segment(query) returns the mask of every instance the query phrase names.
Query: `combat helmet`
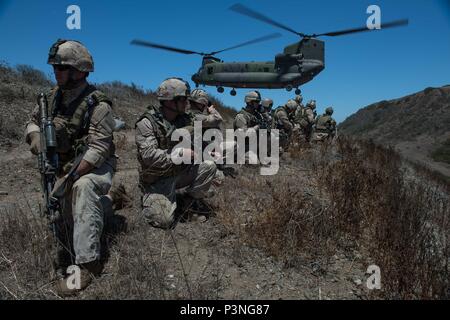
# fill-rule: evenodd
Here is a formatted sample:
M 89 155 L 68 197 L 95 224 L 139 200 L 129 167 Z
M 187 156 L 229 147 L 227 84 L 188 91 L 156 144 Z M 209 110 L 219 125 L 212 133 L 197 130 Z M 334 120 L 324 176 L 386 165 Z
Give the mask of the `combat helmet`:
M 54 43 L 50 49 L 47 63 L 51 65 L 67 65 L 72 67 L 76 69 L 81 72 L 94 72 L 94 63 L 93 59 L 91 55 L 85 46 L 80 42 L 73 40 L 68 40 L 60 39 Z
M 300 93 L 299 95 L 298 95 L 293 99 L 300 105 L 303 101 L 303 97 Z
M 264 98 L 266 99 L 263 99 L 261 103 L 264 108 L 267 109 L 271 109 L 273 106 L 273 100 L 268 98 Z
M 307 103 L 306 107 L 308 107 L 312 109 L 312 110 L 316 109 L 316 100 L 311 100 Z
M 260 102 L 261 100 L 261 94 L 257 91 L 251 91 L 247 93 L 245 97 L 245 103 L 248 104 L 252 101 L 255 101 Z
M 326 108 L 325 112 L 327 115 L 331 115 L 335 112 L 334 111 L 332 107 L 327 107 L 329 108 Z
M 191 93 L 191 101 L 195 102 L 202 105 L 207 106 L 209 105 L 209 97 L 205 90 L 201 89 L 194 89 Z
M 298 106 L 297 102 L 295 100 L 291 99 L 290 100 L 289 99 L 285 105 L 285 108 L 290 112 L 295 112 Z
M 158 100 L 173 100 L 178 97 L 183 97 L 190 98 L 190 86 L 187 82 L 180 78 L 169 78 L 163 81 L 160 85 L 157 90 L 157 96 Z

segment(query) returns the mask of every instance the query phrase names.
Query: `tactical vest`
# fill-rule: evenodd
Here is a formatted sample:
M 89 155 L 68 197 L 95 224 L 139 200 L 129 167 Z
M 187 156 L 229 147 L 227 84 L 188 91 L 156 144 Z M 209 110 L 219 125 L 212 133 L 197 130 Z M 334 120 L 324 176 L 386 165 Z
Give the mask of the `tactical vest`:
M 331 133 L 332 129 L 332 119 L 330 115 L 322 115 L 317 119 L 316 130 L 318 132 L 327 133 Z
M 299 112 L 296 112 L 295 117 L 295 119 L 296 123 L 301 124 L 299 125 L 303 128 L 305 128 L 311 125 L 311 124 L 309 121 L 307 113 L 307 108 L 303 107 L 302 106 L 299 110 Z
M 280 107 L 276 108 L 273 114 L 273 118 L 274 126 L 275 128 L 280 130 L 284 130 L 284 124 L 279 121 L 279 118 L 278 113 L 282 111 L 286 113 L 288 116 L 289 119 L 289 114 L 286 110 L 284 106 L 278 106 Z
M 242 110 L 237 113 L 243 115 L 246 120 L 247 126 L 248 127 L 253 127 L 257 125 L 258 125 L 258 118 L 253 114 L 248 111 L 244 108 Z M 234 122 L 234 127 L 236 130 L 236 122 Z
M 152 127 L 156 130 L 155 135 L 158 142 L 158 147 L 163 150 L 168 149 L 175 143 L 171 140 L 171 136 L 174 130 L 180 128 L 191 126 L 193 126 L 193 115 L 189 113 L 185 113 L 177 116 L 173 123 L 172 123 L 165 119 L 161 111 L 161 106 L 158 104 L 148 106 L 147 110 L 138 120 L 136 124 L 145 118 L 149 120 L 152 124 Z
M 158 102 L 158 104 L 148 106 L 147 111 L 137 120 L 135 127 L 137 126 L 137 123 L 146 118 L 152 125 L 155 131 L 154 133 L 158 144 L 158 149 L 168 150 L 178 143 L 171 141 L 171 136 L 174 130 L 179 128 L 188 127 L 193 125 L 193 119 L 192 114 L 187 113 L 180 115 L 179 114 L 173 123 L 172 123 L 165 119 L 161 111 L 161 106 Z M 141 167 L 139 170 L 140 184 L 145 185 L 151 184 L 166 176 L 172 176 L 186 168 L 182 165 L 178 166 L 174 166 L 171 170 L 166 172 L 162 175 L 158 173 L 156 174 L 150 170 Z M 137 156 L 140 163 L 142 163 L 141 154 L 138 152 Z
M 48 105 L 47 113 L 53 117 L 51 118 L 59 117 L 65 119 L 68 123 L 65 128 L 71 149 L 60 152 L 62 163 L 67 162 L 71 160 L 84 150 L 86 146 L 86 140 L 89 130 L 90 120 L 93 110 L 100 102 L 104 102 L 112 106 L 112 102 L 105 94 L 98 90 L 93 85 L 88 85 L 84 91 L 68 106 L 63 111 L 60 107 L 61 92 L 58 87 L 53 88 L 47 95 Z

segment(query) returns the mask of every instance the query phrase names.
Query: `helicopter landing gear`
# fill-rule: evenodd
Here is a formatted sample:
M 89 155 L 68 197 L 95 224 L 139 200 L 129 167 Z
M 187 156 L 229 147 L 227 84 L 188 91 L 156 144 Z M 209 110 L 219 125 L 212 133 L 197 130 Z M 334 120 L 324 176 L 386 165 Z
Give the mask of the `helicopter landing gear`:
M 223 93 L 224 92 L 224 88 L 222 87 L 218 87 L 217 90 L 219 93 Z
M 233 89 L 230 91 L 230 95 L 232 96 L 236 96 L 236 91 L 237 90 Z
M 296 96 L 297 95 L 300 95 L 301 93 L 301 91 L 298 87 L 295 91 Z
M 286 86 L 286 91 L 288 91 L 288 92 L 292 91 L 293 87 L 291 85 L 287 85 L 289 86 Z

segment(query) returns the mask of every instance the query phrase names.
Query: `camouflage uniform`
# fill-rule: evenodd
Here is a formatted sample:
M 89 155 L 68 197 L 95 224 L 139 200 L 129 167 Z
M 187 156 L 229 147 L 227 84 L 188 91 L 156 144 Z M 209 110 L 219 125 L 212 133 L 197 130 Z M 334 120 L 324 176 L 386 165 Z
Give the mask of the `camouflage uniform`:
M 210 107 L 209 95 L 204 90 L 200 89 L 194 89 L 191 94 L 191 107 L 189 112 L 191 113 L 195 121 L 202 121 L 202 133 L 204 134 L 207 129 L 216 129 L 221 131 L 223 128 L 223 119 L 219 112 L 214 108 L 207 109 Z M 225 140 L 220 145 L 222 164 L 216 164 L 217 167 L 216 176 L 213 183 L 216 186 L 222 185 L 225 180 L 225 176 L 223 170 L 228 167 L 225 164 L 227 156 L 232 150 L 234 147 L 234 142 L 227 143 Z M 209 143 L 203 140 L 203 150 L 207 147 Z
M 281 106 L 274 111 L 273 120 L 273 126 L 280 131 L 279 135 L 280 139 L 280 146 L 284 151 L 288 148 L 294 128 L 294 124 L 291 119 L 291 115 L 297 107 L 297 103 L 293 100 L 289 100 L 285 106 Z
M 177 209 L 177 197 L 186 196 L 196 199 L 201 199 L 207 197 L 210 186 L 216 172 L 216 165 L 211 161 L 206 161 L 199 164 L 185 164 L 175 165 L 172 160 L 171 155 L 174 143 L 170 141 L 171 133 L 178 128 L 185 128 L 193 125 L 193 116 L 186 113 L 180 114 L 171 122 L 166 119 L 162 112 L 163 106 L 158 102 L 154 102 L 136 123 L 136 142 L 138 153 L 138 159 L 141 166 L 140 173 L 140 187 L 143 193 L 142 198 L 142 213 L 147 222 L 158 228 L 169 229 L 175 226 L 181 214 Z M 170 83 L 175 81 L 175 85 L 181 85 L 173 79 L 167 79 L 160 87 L 165 83 Z M 188 88 L 185 96 L 190 96 Z
M 272 115 L 273 100 L 271 99 L 266 99 L 268 98 L 264 99 L 263 100 L 261 104 L 262 108 L 261 112 L 266 122 L 271 124 L 273 120 Z
M 90 172 L 82 176 L 74 182 L 70 190 L 66 190 L 65 197 L 61 199 L 62 217 L 57 224 L 59 237 L 65 248 L 69 248 L 72 241 L 76 264 L 86 264 L 100 259 L 100 239 L 104 224 L 104 210 L 100 198 L 109 192 L 116 164 L 115 149 L 113 141 L 113 131 L 115 124 L 111 108 L 112 103 L 103 93 L 85 82 L 81 87 L 67 90 L 56 87 L 46 94 L 49 104 L 48 114 L 52 116 L 56 130 L 57 146 L 57 151 L 59 158 L 59 174 L 60 181 L 69 170 L 75 157 L 84 152 L 83 159 L 95 167 Z M 26 125 L 25 137 L 27 142 L 33 145 L 39 130 L 40 119 L 38 106 L 36 106 L 29 121 Z M 64 51 L 87 50 L 76 41 L 66 41 L 59 44 L 56 48 L 58 55 L 64 55 Z M 83 71 L 93 71 L 93 66 L 82 61 L 85 66 L 77 67 Z M 69 261 L 62 261 L 68 252 L 59 252 L 59 264 L 65 264 Z M 49 64 L 61 64 L 61 61 L 53 62 L 50 57 Z
M 295 113 L 295 122 L 298 124 L 301 131 L 301 137 L 308 142 L 311 140 L 311 137 L 315 120 L 314 109 L 315 111 L 315 101 L 311 101 L 307 103 L 306 107 L 298 107 Z
M 334 138 L 336 131 L 336 121 L 332 118 L 333 110 L 332 108 L 327 108 L 326 113 L 322 115 L 317 118 L 316 123 L 314 134 L 314 139 L 312 140 L 319 142 L 323 142 L 328 141 Z
M 223 124 L 223 119 L 219 112 L 214 108 L 211 113 L 208 110 L 209 104 L 209 100 L 207 94 L 202 89 L 197 89 L 192 92 L 191 101 L 193 101 L 200 104 L 204 106 L 203 110 L 193 107 L 190 108 L 190 113 L 192 113 L 195 121 L 201 121 L 203 129 L 221 129 Z
M 260 128 L 262 123 L 262 116 L 258 109 L 260 108 L 261 96 L 258 91 L 252 91 L 247 93 L 245 100 L 246 106 L 239 111 L 235 117 L 233 124 L 233 128 L 237 131 L 237 130 L 245 132 L 249 130 L 253 130 L 257 133 Z M 250 151 L 249 139 L 246 139 L 245 144 L 245 161 L 248 161 L 249 158 L 257 155 Z M 259 103 L 256 107 L 254 102 Z M 258 152 L 257 150 L 258 148 L 252 151 Z M 238 147 L 237 142 L 235 147 Z M 237 156 L 237 151 L 234 155 Z

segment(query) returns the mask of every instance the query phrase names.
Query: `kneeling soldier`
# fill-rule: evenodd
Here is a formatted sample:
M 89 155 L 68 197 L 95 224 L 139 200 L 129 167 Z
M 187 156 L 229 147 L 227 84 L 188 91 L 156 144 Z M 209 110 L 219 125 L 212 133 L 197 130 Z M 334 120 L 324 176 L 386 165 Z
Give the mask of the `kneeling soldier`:
M 210 187 L 216 172 L 216 165 L 211 161 L 206 161 L 199 164 L 174 164 L 172 155 L 174 144 L 171 140 L 171 134 L 174 130 L 193 126 L 193 117 L 185 112 L 190 96 L 190 88 L 188 83 L 181 79 L 175 78 L 169 78 L 161 83 L 157 91 L 158 101 L 149 106 L 147 110 L 136 123 L 136 143 L 138 151 L 138 159 L 141 165 L 140 174 L 140 187 L 142 191 L 142 212 L 145 219 L 154 227 L 166 229 L 174 228 L 186 209 L 191 205 L 194 200 L 208 197 Z M 192 149 L 185 148 L 180 150 L 179 156 L 194 158 Z

